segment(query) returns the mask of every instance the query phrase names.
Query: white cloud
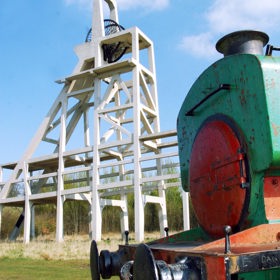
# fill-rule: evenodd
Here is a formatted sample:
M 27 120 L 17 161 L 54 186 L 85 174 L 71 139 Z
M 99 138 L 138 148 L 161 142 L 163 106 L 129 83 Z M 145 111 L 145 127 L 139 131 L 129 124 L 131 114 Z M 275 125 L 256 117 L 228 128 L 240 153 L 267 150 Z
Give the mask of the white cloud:
M 135 9 L 140 7 L 148 9 L 157 10 L 161 10 L 165 8 L 169 5 L 169 0 L 127 0 L 118 0 L 118 5 L 119 9 L 126 10 L 131 9 Z
M 279 13 L 280 11 L 280 4 L 279 0 L 265 0 L 267 1 L 259 0 L 237 0 L 233 1 L 215 0 L 213 4 L 206 15 L 206 19 L 209 25 L 209 29 L 213 32 L 228 32 L 233 30 L 246 29 L 251 29 L 266 30 L 274 27 L 280 23 Z
M 214 56 L 216 53 L 215 48 L 213 45 L 212 41 L 213 39 L 211 33 L 200 33 L 202 34 L 186 36 L 184 37 L 179 45 L 179 49 L 186 50 L 187 50 L 187 52 L 192 54 L 197 57 L 203 57 L 205 58 Z
M 196 56 L 204 57 L 208 53 L 209 58 L 213 57 L 213 53 L 208 45 L 213 46 L 219 38 L 231 32 L 239 30 L 250 29 L 263 31 L 269 33 L 279 28 L 280 24 L 280 0 L 236 0 L 232 1 L 222 0 L 214 0 L 212 4 L 203 16 L 206 33 L 185 36 L 180 43 L 180 48 Z
M 165 8 L 169 5 L 169 0 L 152 0 L 154 1 L 148 0 L 119 0 L 117 1 L 118 9 L 123 10 L 142 8 L 152 10 L 161 10 Z M 87 8 L 92 7 L 92 4 L 93 0 L 64 0 L 65 4 L 68 5 L 76 5 L 80 7 L 81 8 Z

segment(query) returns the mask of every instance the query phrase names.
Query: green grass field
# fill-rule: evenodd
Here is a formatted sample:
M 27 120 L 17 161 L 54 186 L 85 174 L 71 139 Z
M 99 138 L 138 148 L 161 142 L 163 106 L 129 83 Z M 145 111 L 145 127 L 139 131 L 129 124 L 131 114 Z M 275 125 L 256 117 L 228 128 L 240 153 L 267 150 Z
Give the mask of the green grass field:
M 24 244 L 21 240 L 14 242 L 0 241 L 0 280 L 14 279 L 16 280 L 67 279 L 76 279 L 74 280 L 85 279 L 90 280 L 91 276 L 89 263 L 90 259 L 89 255 L 90 251 L 90 241 L 88 236 L 65 236 L 65 241 L 60 243 L 55 242 L 53 238 L 38 238 L 28 244 Z M 123 244 L 123 241 L 119 239 L 119 235 L 110 232 L 108 235 L 104 235 L 103 240 L 98 243 L 99 252 L 102 250 L 108 250 L 112 252 L 117 250 L 119 244 Z M 147 240 L 150 239 L 154 240 L 157 235 L 156 233 L 147 234 Z M 111 280 L 119 280 L 119 277 L 112 277 Z M 131 244 L 134 242 L 131 239 Z
M 52 279 L 63 279 L 67 280 L 72 279 L 91 279 L 89 264 L 89 261 L 83 260 L 37 260 L 25 258 L 9 258 L 5 257 L 0 259 L 0 279 L 6 280 L 9 279 L 23 280 Z
M 25 244 L 20 240 L 16 242 L 0 241 L 0 279 L 3 280 L 36 280 L 46 279 L 50 280 L 63 279 L 67 280 L 71 279 L 80 280 L 84 279 L 91 280 L 90 266 L 89 264 L 90 260 L 89 256 L 90 250 L 90 241 L 88 236 L 66 236 L 64 242 L 59 243 L 55 242 L 53 238 L 38 238 L 28 244 Z M 104 249 L 112 251 L 117 250 L 118 246 L 122 242 L 116 234 L 110 234 L 98 243 L 99 249 L 100 251 Z M 120 277 L 113 277 L 112 280 L 118 280 Z

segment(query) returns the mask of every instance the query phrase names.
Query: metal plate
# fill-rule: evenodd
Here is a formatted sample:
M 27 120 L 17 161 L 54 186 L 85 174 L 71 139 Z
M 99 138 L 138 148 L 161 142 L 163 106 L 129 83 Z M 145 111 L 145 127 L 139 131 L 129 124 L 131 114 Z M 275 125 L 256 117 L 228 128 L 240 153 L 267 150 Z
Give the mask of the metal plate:
M 193 146 L 190 161 L 190 192 L 193 205 L 196 215 L 201 226 L 213 237 L 218 238 L 224 236 L 224 226 L 229 225 L 234 228 L 238 225 L 242 215 L 243 208 L 245 201 L 246 191 L 240 187 L 240 164 L 238 160 L 238 152 L 240 148 L 240 143 L 236 134 L 229 124 L 221 120 L 213 120 L 205 123 L 196 136 Z
M 150 248 L 145 244 L 140 244 L 136 249 L 134 265 L 133 266 L 133 279 L 138 280 L 157 280 L 159 279 L 158 272 L 153 254 Z

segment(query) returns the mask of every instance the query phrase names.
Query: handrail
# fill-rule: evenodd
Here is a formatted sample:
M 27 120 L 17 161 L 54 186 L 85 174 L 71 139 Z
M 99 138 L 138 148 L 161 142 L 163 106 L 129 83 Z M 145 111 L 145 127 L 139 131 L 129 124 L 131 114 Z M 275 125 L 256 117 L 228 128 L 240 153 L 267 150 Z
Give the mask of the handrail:
M 204 98 L 197 104 L 188 111 L 185 115 L 186 116 L 193 116 L 194 114 L 195 109 L 196 109 L 201 105 L 207 100 L 211 97 L 217 93 L 222 90 L 230 90 L 230 84 L 220 84 L 218 88 L 217 89 L 213 91 L 208 95 Z

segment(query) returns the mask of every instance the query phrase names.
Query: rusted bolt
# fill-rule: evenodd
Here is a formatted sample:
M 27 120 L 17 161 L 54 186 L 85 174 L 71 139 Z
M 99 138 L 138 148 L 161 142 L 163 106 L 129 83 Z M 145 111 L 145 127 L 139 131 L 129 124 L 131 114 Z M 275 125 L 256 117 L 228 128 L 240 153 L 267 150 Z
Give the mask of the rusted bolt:
M 275 185 L 279 184 L 278 183 L 278 179 L 274 178 L 272 180 L 272 184 Z

